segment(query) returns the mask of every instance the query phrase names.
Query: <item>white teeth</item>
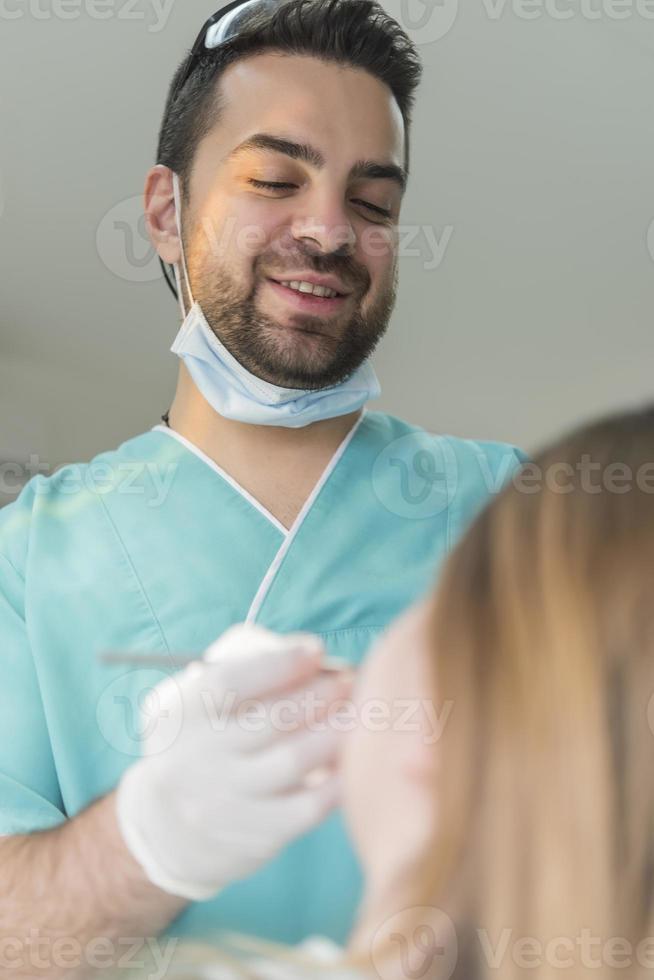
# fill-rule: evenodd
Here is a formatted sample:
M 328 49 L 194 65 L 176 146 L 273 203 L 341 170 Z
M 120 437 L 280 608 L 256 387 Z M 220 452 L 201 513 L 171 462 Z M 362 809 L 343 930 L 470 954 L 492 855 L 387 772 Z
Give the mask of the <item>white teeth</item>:
M 322 286 L 314 285 L 310 283 L 302 281 L 289 281 L 281 283 L 291 289 L 305 293 L 309 293 L 321 297 L 332 298 L 338 296 L 338 293 L 332 290 Z

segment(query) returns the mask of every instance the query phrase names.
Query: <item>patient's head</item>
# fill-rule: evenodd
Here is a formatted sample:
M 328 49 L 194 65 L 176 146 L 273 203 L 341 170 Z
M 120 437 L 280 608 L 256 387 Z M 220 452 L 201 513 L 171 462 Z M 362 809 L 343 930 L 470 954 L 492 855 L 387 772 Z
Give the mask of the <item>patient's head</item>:
M 654 608 L 654 409 L 605 420 L 577 432 L 539 455 L 478 517 L 443 567 L 437 594 L 396 624 L 362 668 L 356 701 L 432 698 L 444 732 L 429 745 L 421 732 L 373 732 L 362 724 L 347 742 L 344 756 L 345 808 L 368 881 L 363 917 L 353 941 L 367 956 L 374 931 L 401 909 L 438 908 L 432 919 L 441 931 L 446 915 L 458 935 L 459 953 L 439 972 L 423 972 L 422 977 L 523 977 L 593 976 L 635 977 L 654 964 L 654 941 L 638 944 L 651 933 L 654 842 Z M 424 913 L 405 913 L 406 949 L 419 937 Z M 397 920 L 387 950 L 396 941 L 395 976 L 403 978 Z

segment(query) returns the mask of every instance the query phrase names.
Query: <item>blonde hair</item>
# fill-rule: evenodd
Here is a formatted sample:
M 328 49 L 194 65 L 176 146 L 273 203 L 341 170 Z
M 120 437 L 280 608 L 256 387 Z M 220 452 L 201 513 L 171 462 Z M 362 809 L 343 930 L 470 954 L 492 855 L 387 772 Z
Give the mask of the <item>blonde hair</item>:
M 508 980 L 527 974 L 537 980 L 562 976 L 562 959 L 575 961 L 572 975 L 605 980 L 619 964 L 620 977 L 648 976 L 638 944 L 653 936 L 652 881 L 654 793 L 654 743 L 649 702 L 654 689 L 654 408 L 604 420 L 581 430 L 539 455 L 478 517 L 445 564 L 431 610 L 429 642 L 439 703 L 450 698 L 454 705 L 439 746 L 438 821 L 431 850 L 413 884 L 413 905 L 435 905 L 451 919 L 459 939 L 458 967 L 452 975 L 477 980 L 493 976 Z M 630 490 L 615 490 L 618 473 L 632 473 Z M 646 952 L 652 970 L 654 940 Z

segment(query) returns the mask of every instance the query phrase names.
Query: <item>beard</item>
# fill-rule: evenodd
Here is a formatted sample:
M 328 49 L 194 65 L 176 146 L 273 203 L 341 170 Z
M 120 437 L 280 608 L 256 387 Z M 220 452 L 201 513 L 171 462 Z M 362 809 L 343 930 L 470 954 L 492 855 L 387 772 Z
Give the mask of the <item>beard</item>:
M 397 296 L 397 263 L 391 279 L 369 310 L 362 312 L 360 305 L 368 278 L 364 270 L 353 287 L 353 295 L 344 301 L 353 306 L 355 311 L 348 317 L 343 311 L 331 317 L 301 314 L 296 311 L 285 314 L 283 324 L 275 315 L 264 312 L 260 294 L 270 289 L 263 274 L 257 275 L 249 293 L 245 293 L 227 272 L 207 265 L 200 260 L 193 271 L 194 297 L 199 303 L 211 330 L 235 359 L 253 375 L 277 386 L 306 390 L 320 390 L 340 384 L 349 378 L 373 352 L 387 329 Z M 350 269 L 336 269 L 332 259 L 332 268 L 315 268 L 316 273 L 332 272 L 348 283 L 354 283 L 355 277 Z M 299 260 L 299 268 L 314 268 L 317 264 L 315 255 L 313 260 Z

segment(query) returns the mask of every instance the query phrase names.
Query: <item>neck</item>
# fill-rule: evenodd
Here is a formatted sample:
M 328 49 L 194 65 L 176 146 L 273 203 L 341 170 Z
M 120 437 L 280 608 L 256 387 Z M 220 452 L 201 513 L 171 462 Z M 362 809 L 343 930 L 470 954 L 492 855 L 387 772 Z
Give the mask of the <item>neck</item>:
M 405 980 L 407 966 L 393 952 L 397 937 L 410 927 L 411 931 L 405 934 L 410 943 L 415 926 L 410 917 L 404 918 L 401 912 L 417 908 L 416 894 L 409 881 L 401 875 L 375 881 L 368 867 L 363 898 L 360 904 L 358 916 L 347 942 L 347 954 L 368 970 L 375 964 L 371 960 L 371 952 L 377 944 L 388 945 L 389 957 L 384 960 L 384 976 L 390 980 Z M 433 913 L 438 914 L 438 909 L 432 909 Z M 425 915 L 430 910 L 425 908 Z M 396 933 L 395 940 L 391 934 Z
M 254 425 L 228 419 L 218 414 L 207 402 L 196 387 L 185 366 L 181 362 L 175 398 L 168 414 L 169 426 L 202 450 L 205 454 L 219 463 L 234 452 L 246 452 L 249 458 L 269 459 L 273 456 L 281 459 L 291 454 L 310 452 L 334 452 L 352 428 L 361 414 L 361 409 L 343 416 L 316 422 L 300 428 Z
M 348 950 L 355 955 L 362 955 L 366 950 L 370 950 L 375 935 L 384 923 L 398 911 L 397 898 L 384 884 L 375 885 L 367 874 L 364 892 L 359 908 L 358 915 L 348 939 Z

